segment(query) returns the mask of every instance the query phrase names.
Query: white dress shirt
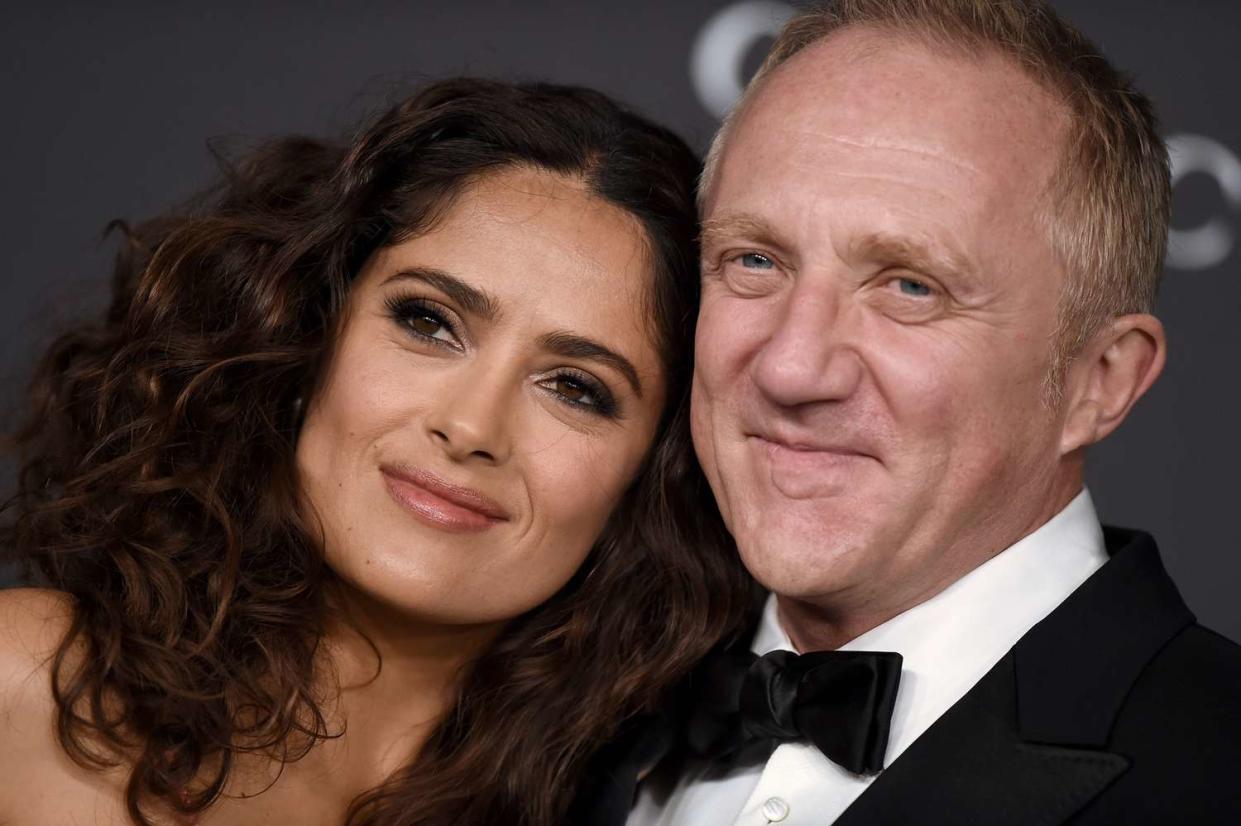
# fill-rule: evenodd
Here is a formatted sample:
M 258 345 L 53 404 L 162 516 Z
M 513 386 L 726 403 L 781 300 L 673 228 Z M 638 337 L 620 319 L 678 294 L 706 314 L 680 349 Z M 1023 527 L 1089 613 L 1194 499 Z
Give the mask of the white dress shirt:
M 840 650 L 896 651 L 904 658 L 884 766 L 888 766 L 985 675 L 1029 629 L 1045 617 L 1108 560 L 1101 528 L 1089 493 L 1083 490 L 1067 507 L 1040 528 L 963 577 L 938 594 L 843 645 Z M 648 787 L 641 790 L 627 826 L 823 826 L 835 821 L 866 789 L 875 777 L 852 774 L 824 757 L 815 747 L 802 741 L 780 744 L 764 765 L 744 766 L 702 777 L 703 766 L 691 766 L 662 805 Z M 780 625 L 774 595 L 768 601 L 751 649 L 760 655 L 776 650 L 794 650 L 789 638 Z

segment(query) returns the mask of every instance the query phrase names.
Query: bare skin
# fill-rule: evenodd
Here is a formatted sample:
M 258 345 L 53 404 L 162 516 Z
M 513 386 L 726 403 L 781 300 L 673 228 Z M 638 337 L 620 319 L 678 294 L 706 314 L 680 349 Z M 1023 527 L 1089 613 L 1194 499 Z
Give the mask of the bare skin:
M 298 444 L 298 462 L 309 506 L 322 526 L 325 557 L 342 584 L 323 644 L 318 686 L 329 728 L 341 736 L 321 742 L 294 763 L 257 755 L 241 756 L 221 799 L 194 822 L 198 824 L 340 826 L 351 801 L 412 762 L 451 702 L 462 670 L 492 642 L 509 620 L 533 608 L 561 588 L 580 566 L 648 452 L 664 405 L 662 369 L 642 300 L 652 277 L 645 239 L 637 219 L 590 194 L 580 181 L 527 168 L 491 175 L 465 191 L 433 230 L 378 252 L 357 278 L 344 327 L 320 394 L 310 401 Z M 67 631 L 73 602 L 57 592 L 23 589 L 0 594 L 0 825 L 128 824 L 123 792 L 130 766 L 97 773 L 74 765 L 57 741 L 49 659 Z M 451 487 L 457 503 L 427 493 L 422 473 Z M 159 824 L 186 821 L 152 810 Z
M 398 653 L 388 648 L 381 677 L 370 682 L 375 661 L 355 631 L 343 629 L 334 648 L 343 687 L 324 707 L 334 726 L 348 725 L 348 735 L 323 742 L 299 761 L 282 766 L 264 758 L 241 759 L 224 798 L 206 815 L 192 822 L 165 811 L 158 823 L 285 824 L 291 817 L 310 826 L 338 824 L 357 791 L 374 787 L 416 752 L 442 712 L 463 653 L 486 641 L 471 629 L 435 633 L 430 629 Z M 56 742 L 53 731 L 55 709 L 46 686 L 51 677 L 49 660 L 68 626 L 72 603 L 59 593 L 38 588 L 7 591 L 0 603 L 0 671 L 5 679 L 0 688 L 6 701 L 3 721 L 6 748 L 0 762 L 5 775 L 6 824 L 129 824 L 122 793 L 128 774 L 122 769 L 96 773 L 74 764 Z
M 1045 391 L 1065 274 L 1040 212 L 1068 129 L 1063 105 L 1015 66 L 992 54 L 963 56 L 888 32 L 858 27 L 814 43 L 767 76 L 729 131 L 703 215 L 703 300 L 698 323 L 693 406 L 694 444 L 747 568 L 778 597 L 780 616 L 793 641 L 803 650 L 835 648 L 926 599 L 1043 524 L 1081 491 L 1084 449 L 1113 431 L 1163 368 L 1165 345 L 1161 324 L 1150 315 L 1123 316 L 1104 326 L 1069 369 L 1060 406 L 1048 406 Z

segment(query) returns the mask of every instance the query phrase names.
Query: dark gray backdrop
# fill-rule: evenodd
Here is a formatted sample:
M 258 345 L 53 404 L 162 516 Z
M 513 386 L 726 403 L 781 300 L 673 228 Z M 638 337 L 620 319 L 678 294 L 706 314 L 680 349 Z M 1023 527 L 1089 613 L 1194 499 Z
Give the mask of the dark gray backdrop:
M 718 123 L 712 111 L 762 55 L 765 31 L 786 11 L 782 3 L 721 0 L 655 0 L 444 3 L 427 0 L 352 2 L 160 2 L 107 4 L 46 0 L 0 11 L 0 96 L 7 110 L 0 133 L 0 342 L 0 403 L 15 400 L 33 356 L 57 324 L 100 306 L 111 249 L 98 243 L 100 231 L 112 217 L 142 218 L 183 198 L 210 179 L 207 137 L 260 137 L 285 132 L 338 133 L 412 82 L 461 72 L 598 86 L 671 125 L 701 149 Z M 1104 520 L 1155 532 L 1172 572 L 1203 622 L 1241 640 L 1241 562 L 1233 535 L 1241 446 L 1238 312 L 1241 308 L 1241 113 L 1235 89 L 1240 71 L 1241 4 L 1231 0 L 1064 0 L 1057 5 L 1090 34 L 1155 97 L 1178 150 L 1174 251 L 1159 306 L 1171 340 L 1170 368 L 1119 433 L 1094 452 L 1088 478 Z M 695 54 L 702 64 L 696 83 L 691 68 Z

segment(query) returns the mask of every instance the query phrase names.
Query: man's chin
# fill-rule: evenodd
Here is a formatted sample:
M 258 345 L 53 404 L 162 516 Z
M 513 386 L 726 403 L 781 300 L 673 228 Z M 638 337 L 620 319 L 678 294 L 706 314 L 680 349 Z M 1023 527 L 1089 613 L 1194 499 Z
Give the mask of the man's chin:
M 872 555 L 867 553 L 867 544 L 838 534 L 813 536 L 766 531 L 757 531 L 735 537 L 743 563 L 758 582 L 767 589 L 782 596 L 812 601 L 854 587 L 864 576 L 863 568 Z

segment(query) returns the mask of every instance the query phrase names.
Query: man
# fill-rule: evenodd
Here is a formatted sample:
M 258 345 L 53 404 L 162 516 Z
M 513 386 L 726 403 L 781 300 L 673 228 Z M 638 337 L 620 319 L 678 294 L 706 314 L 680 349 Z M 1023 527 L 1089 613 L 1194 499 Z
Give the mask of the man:
M 856 705 L 875 717 L 861 724 L 862 752 L 829 748 L 854 722 L 847 713 L 814 731 L 800 710 L 809 660 L 768 656 L 738 676 L 732 702 L 744 718 L 729 750 L 713 755 L 693 743 L 728 726 L 690 721 L 690 746 L 657 768 L 642 788 L 630 824 L 1007 824 L 1241 823 L 1241 649 L 1197 625 L 1165 573 L 1149 535 L 1101 528 L 1082 479 L 1086 450 L 1115 430 L 1165 366 L 1165 331 L 1151 312 L 1165 249 L 1169 204 L 1167 157 L 1148 103 L 1077 33 L 1037 0 L 838 0 L 792 20 L 711 150 L 703 185 L 703 284 L 693 409 L 695 446 L 745 564 L 772 594 L 752 645 L 753 653 L 832 651 L 867 669 L 865 698 L 833 682 L 821 704 Z M 718 681 L 699 680 L 693 696 L 715 693 Z

